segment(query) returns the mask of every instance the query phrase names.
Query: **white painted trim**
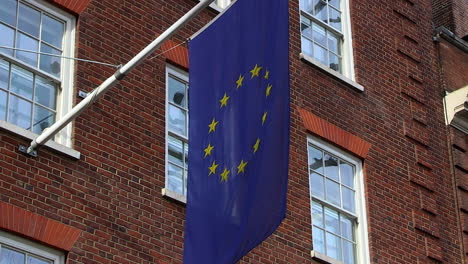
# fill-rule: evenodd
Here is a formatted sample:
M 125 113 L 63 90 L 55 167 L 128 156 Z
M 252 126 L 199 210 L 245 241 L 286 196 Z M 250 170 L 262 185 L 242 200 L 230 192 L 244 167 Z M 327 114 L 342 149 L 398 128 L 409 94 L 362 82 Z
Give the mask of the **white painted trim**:
M 320 261 L 320 262 L 324 262 L 330 264 L 344 264 L 344 263 L 335 259 L 329 257 L 316 251 L 312 250 L 311 252 L 311 256 L 312 258 Z
M 3 130 L 19 136 L 23 138 L 27 139 L 31 141 L 35 139 L 38 135 L 30 131 L 17 126 L 2 120 L 0 120 L 0 130 Z M 42 147 L 47 147 L 61 154 L 63 154 L 71 158 L 78 160 L 80 159 L 80 152 L 79 152 L 64 145 L 58 143 L 54 141 L 49 141 Z
M 53 261 L 54 264 L 64 264 L 65 259 L 65 255 L 63 252 L 53 249 L 32 241 L 16 236 L 6 232 L 0 231 L 0 243 L 4 244 L 22 251 L 48 259 Z
M 356 195 L 356 214 L 358 217 L 357 229 L 355 233 L 356 235 L 356 243 L 357 247 L 356 254 L 357 263 L 362 264 L 366 264 L 370 263 L 367 216 L 366 203 L 365 204 L 364 179 L 362 165 L 362 161 L 358 158 L 346 152 L 339 148 L 334 146 L 327 142 L 310 135 L 307 135 L 307 148 L 309 144 L 315 145 L 332 154 L 354 165 L 356 169 L 355 187 Z
M 342 59 L 343 75 L 350 79 L 354 82 L 355 81 L 354 60 L 352 42 L 352 37 L 350 13 L 349 0 L 342 0 L 342 20 L 343 18 L 342 26 L 343 24 L 342 32 L 344 37 L 342 45 Z
M 300 58 L 301 60 L 322 70 L 336 78 L 346 83 L 352 87 L 353 88 L 361 92 L 365 91 L 363 86 L 348 78 L 342 74 L 328 67 L 317 60 L 303 53 L 300 53 Z
M 187 199 L 186 196 L 180 194 L 172 191 L 168 189 L 164 188 L 162 188 L 161 191 L 163 197 L 167 197 L 178 201 L 182 203 L 186 204 L 187 201 L 185 200 Z

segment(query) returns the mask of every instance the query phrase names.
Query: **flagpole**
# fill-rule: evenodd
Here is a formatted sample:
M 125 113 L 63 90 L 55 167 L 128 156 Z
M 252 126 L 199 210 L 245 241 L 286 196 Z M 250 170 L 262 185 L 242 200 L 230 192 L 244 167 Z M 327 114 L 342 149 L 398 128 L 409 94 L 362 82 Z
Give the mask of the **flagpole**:
M 165 31 L 127 63 L 116 71 L 116 72 L 90 93 L 89 95 L 51 126 L 43 131 L 37 138 L 33 140 L 25 152 L 28 154 L 35 156 L 37 155 L 35 150 L 40 146 L 44 144 L 54 136 L 74 119 L 83 111 L 89 107 L 96 100 L 126 76 L 130 71 L 143 62 L 143 60 L 160 47 L 160 45 L 174 34 L 183 26 L 201 11 L 215 0 L 207 0 L 202 1 L 193 8 Z

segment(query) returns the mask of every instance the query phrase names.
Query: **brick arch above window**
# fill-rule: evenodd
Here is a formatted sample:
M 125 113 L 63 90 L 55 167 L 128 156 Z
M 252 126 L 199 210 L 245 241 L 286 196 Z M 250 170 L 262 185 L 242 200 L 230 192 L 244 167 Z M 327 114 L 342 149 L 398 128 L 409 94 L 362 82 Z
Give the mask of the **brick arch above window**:
M 0 201 L 0 229 L 3 230 L 13 232 L 63 250 L 70 251 L 72 247 L 79 237 L 81 233 L 81 230 L 42 216 L 33 213 L 28 211 Z
M 324 139 L 346 150 L 363 159 L 367 157 L 371 144 L 356 136 L 338 127 L 315 115 L 306 110 L 297 107 L 303 122 L 305 128 L 309 131 Z
M 80 14 L 87 6 L 91 0 L 49 0 L 49 2 L 53 3 L 63 8 L 73 12 L 77 14 Z

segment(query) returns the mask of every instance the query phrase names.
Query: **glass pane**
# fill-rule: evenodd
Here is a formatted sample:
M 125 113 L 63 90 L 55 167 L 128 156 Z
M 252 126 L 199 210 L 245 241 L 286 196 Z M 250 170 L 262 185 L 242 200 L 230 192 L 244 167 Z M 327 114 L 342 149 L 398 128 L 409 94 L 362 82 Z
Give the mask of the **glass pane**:
M 14 65 L 12 65 L 12 69 L 11 84 L 10 89 L 11 91 L 28 99 L 32 99 L 33 87 L 33 75 L 32 73 Z
M 333 8 L 330 8 L 330 25 L 334 28 L 340 31 L 341 31 L 341 13 Z
M 185 164 L 185 168 L 188 168 L 188 144 L 185 143 L 184 146 L 184 150 Z
M 0 253 L 0 263 L 3 264 L 21 264 L 25 263 L 25 256 L 23 253 L 19 252 L 3 247 L 2 246 Z
M 169 78 L 169 98 L 170 102 L 171 102 L 182 107 L 186 107 L 186 100 L 187 102 L 186 95 L 186 89 L 185 91 L 186 86 L 185 83 L 173 78 Z
M 338 159 L 328 154 L 325 154 L 324 161 L 325 159 L 325 176 L 334 180 L 339 181 L 338 170 Z
M 311 22 L 309 19 L 302 17 L 301 18 L 301 31 L 302 35 L 308 37 L 310 39 L 312 39 Z
M 355 212 L 355 198 L 354 191 L 343 186 L 342 188 L 343 196 L 343 208 L 351 212 Z
M 55 109 L 56 105 L 56 89 L 55 85 L 51 82 L 41 77 L 37 76 L 36 79 L 35 100 L 36 102 L 52 109 Z
M 8 84 L 9 68 L 9 64 L 7 61 L 3 60 L 0 59 L 0 89 L 8 90 Z
M 353 232 L 353 224 L 352 220 L 345 216 L 344 215 L 340 215 L 341 229 L 341 236 L 349 240 L 354 241 Z
M 340 62 L 340 58 L 332 53 L 330 53 L 329 56 L 330 61 L 329 63 L 329 67 L 334 70 L 340 72 L 341 72 Z
M 338 206 L 342 205 L 341 204 L 340 199 L 340 195 L 339 184 L 336 183 L 330 180 L 326 179 L 326 200 Z
M 34 110 L 33 131 L 35 133 L 39 134 L 46 128 L 50 126 L 54 123 L 55 117 L 55 113 L 42 107 L 35 105 Z
M 327 253 L 326 255 L 332 258 L 339 260 L 341 260 L 341 243 L 340 238 L 327 232 L 326 235 L 326 243 Z
M 17 1 L 15 0 L 2 0 L 1 2 L 0 15 L 0 21 L 4 22 L 13 26 L 16 26 L 16 17 L 17 5 Z
M 323 218 L 322 205 L 318 203 L 314 202 L 312 204 L 312 224 L 323 228 L 324 227 Z
M 183 174 L 183 170 L 180 168 L 174 165 L 170 164 L 168 164 L 168 186 L 167 186 L 169 190 L 182 194 L 183 192 L 183 184 L 182 180 Z
M 316 173 L 312 173 L 310 177 L 310 182 L 311 194 L 319 198 L 324 198 L 324 177 Z
M 37 52 L 38 50 L 38 41 L 23 34 L 19 33 L 18 32 L 16 47 L 20 49 Z M 37 67 L 37 53 L 26 52 L 24 51 L 17 51 L 16 53 L 16 57 L 24 62 L 29 64 L 34 67 Z
M 311 57 L 313 57 L 312 51 L 313 49 L 312 45 L 312 41 L 309 40 L 303 37 L 301 38 L 302 52 L 305 54 Z
M 30 256 L 28 256 L 27 259 L 27 264 L 49 264 L 53 262 L 43 260 L 41 259 Z
M 352 165 L 340 161 L 340 169 L 341 179 L 341 183 L 346 185 L 352 188 L 354 188 L 354 169 Z
M 346 241 L 343 241 L 343 262 L 346 264 L 353 264 L 355 263 L 354 250 L 354 244 L 350 242 Z
M 309 146 L 308 151 L 308 157 L 309 165 L 310 169 L 314 170 L 322 174 L 323 174 L 323 159 L 322 155 L 323 155 L 322 151 L 313 147 Z
M 320 62 L 325 65 L 328 65 L 328 60 L 327 56 L 328 54 L 327 50 L 323 48 L 318 45 L 314 44 L 314 58 L 318 60 Z
M 170 105 L 169 106 L 169 113 L 168 118 L 169 126 L 169 130 L 178 134 L 186 136 L 187 135 L 186 122 L 186 112 L 174 106 Z
M 329 208 L 325 207 L 325 224 L 326 230 L 332 232 L 336 234 L 338 234 L 340 233 L 339 222 L 339 217 L 338 212 L 335 211 Z
M 10 47 L 14 47 L 14 30 L 2 24 L 0 24 L 0 37 L 1 35 L 0 42 L 0 46 Z M 0 52 L 11 56 L 13 55 L 13 49 L 11 49 L 2 48 L 1 47 Z
M 339 10 L 340 10 L 340 0 L 329 0 L 329 4 Z
M 182 141 L 170 136 L 168 136 L 168 155 L 169 161 L 170 161 L 180 166 L 183 166 L 183 155 L 182 153 L 183 143 Z
M 42 31 L 41 38 L 42 40 L 47 42 L 47 43 L 51 44 L 60 49 L 62 48 L 62 41 L 64 28 L 64 24 L 46 15 L 43 16 L 42 27 Z
M 30 130 L 31 128 L 31 114 L 32 104 L 15 96 L 10 96 L 9 109 L 9 118 L 8 122 L 9 122 L 18 126 L 25 129 Z
M 325 254 L 325 244 L 324 235 L 324 231 L 318 228 L 314 227 L 313 228 L 313 250 L 319 252 L 323 254 Z
M 62 58 L 53 56 L 42 54 L 41 53 L 40 60 L 40 69 L 45 71 L 53 75 L 59 77 L 60 75 L 61 63 L 61 59 Z M 57 55 L 61 55 L 61 51 L 55 49 L 43 43 L 41 46 L 41 52 L 44 53 L 52 54 Z
M 340 49 L 339 43 L 339 38 L 331 33 L 329 32 L 327 32 L 328 38 L 328 49 L 336 54 L 340 55 L 341 54 Z
M 324 47 L 328 46 L 327 45 L 326 30 L 316 24 L 313 24 L 313 40 Z
M 40 17 L 40 12 L 30 7 L 23 4 L 20 4 L 19 13 L 18 25 L 19 29 L 35 37 L 39 37 Z
M 7 93 L 1 90 L 0 91 L 0 120 L 6 120 L 6 109 L 7 97 Z
M 314 7 L 314 15 L 320 20 L 326 23 L 327 23 L 328 16 L 327 13 L 327 6 L 326 1 L 322 0 L 317 0 Z
M 311 14 L 313 14 L 313 10 L 314 2 L 318 1 L 316 0 L 301 0 L 300 3 L 300 9 L 305 11 Z

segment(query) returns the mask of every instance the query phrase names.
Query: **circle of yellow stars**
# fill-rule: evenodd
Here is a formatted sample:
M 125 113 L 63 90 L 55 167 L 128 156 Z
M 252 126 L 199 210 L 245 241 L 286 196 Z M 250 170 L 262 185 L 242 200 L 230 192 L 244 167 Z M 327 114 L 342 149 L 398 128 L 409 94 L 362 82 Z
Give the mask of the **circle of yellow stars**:
M 231 174 L 231 170 L 226 166 L 220 166 L 220 164 L 213 160 L 211 164 L 208 168 L 208 176 L 215 175 L 219 174 L 221 182 L 227 182 Z M 270 73 L 266 68 L 262 74 L 263 67 L 257 64 L 250 70 L 250 80 L 257 78 L 262 78 L 269 81 Z M 245 174 L 246 169 L 248 164 L 248 161 L 241 159 L 240 163 L 237 166 L 237 175 L 241 174 Z M 220 121 L 213 118 L 210 124 L 208 124 L 208 134 L 215 133 Z M 224 108 L 228 106 L 230 97 L 226 91 L 223 96 L 219 101 L 220 109 Z M 211 145 L 209 142 L 205 149 L 203 150 L 204 154 L 204 158 L 211 156 L 215 150 L 215 146 Z M 237 90 L 243 86 L 245 77 L 241 73 L 238 78 L 235 82 L 235 90 Z M 255 154 L 260 149 L 261 139 L 257 138 L 255 142 L 252 146 L 252 154 Z M 268 98 L 271 94 L 273 86 L 269 83 L 265 89 L 265 98 Z M 268 117 L 268 111 L 265 111 L 261 117 L 262 127 L 264 125 Z M 236 172 L 232 172 L 233 175 Z

